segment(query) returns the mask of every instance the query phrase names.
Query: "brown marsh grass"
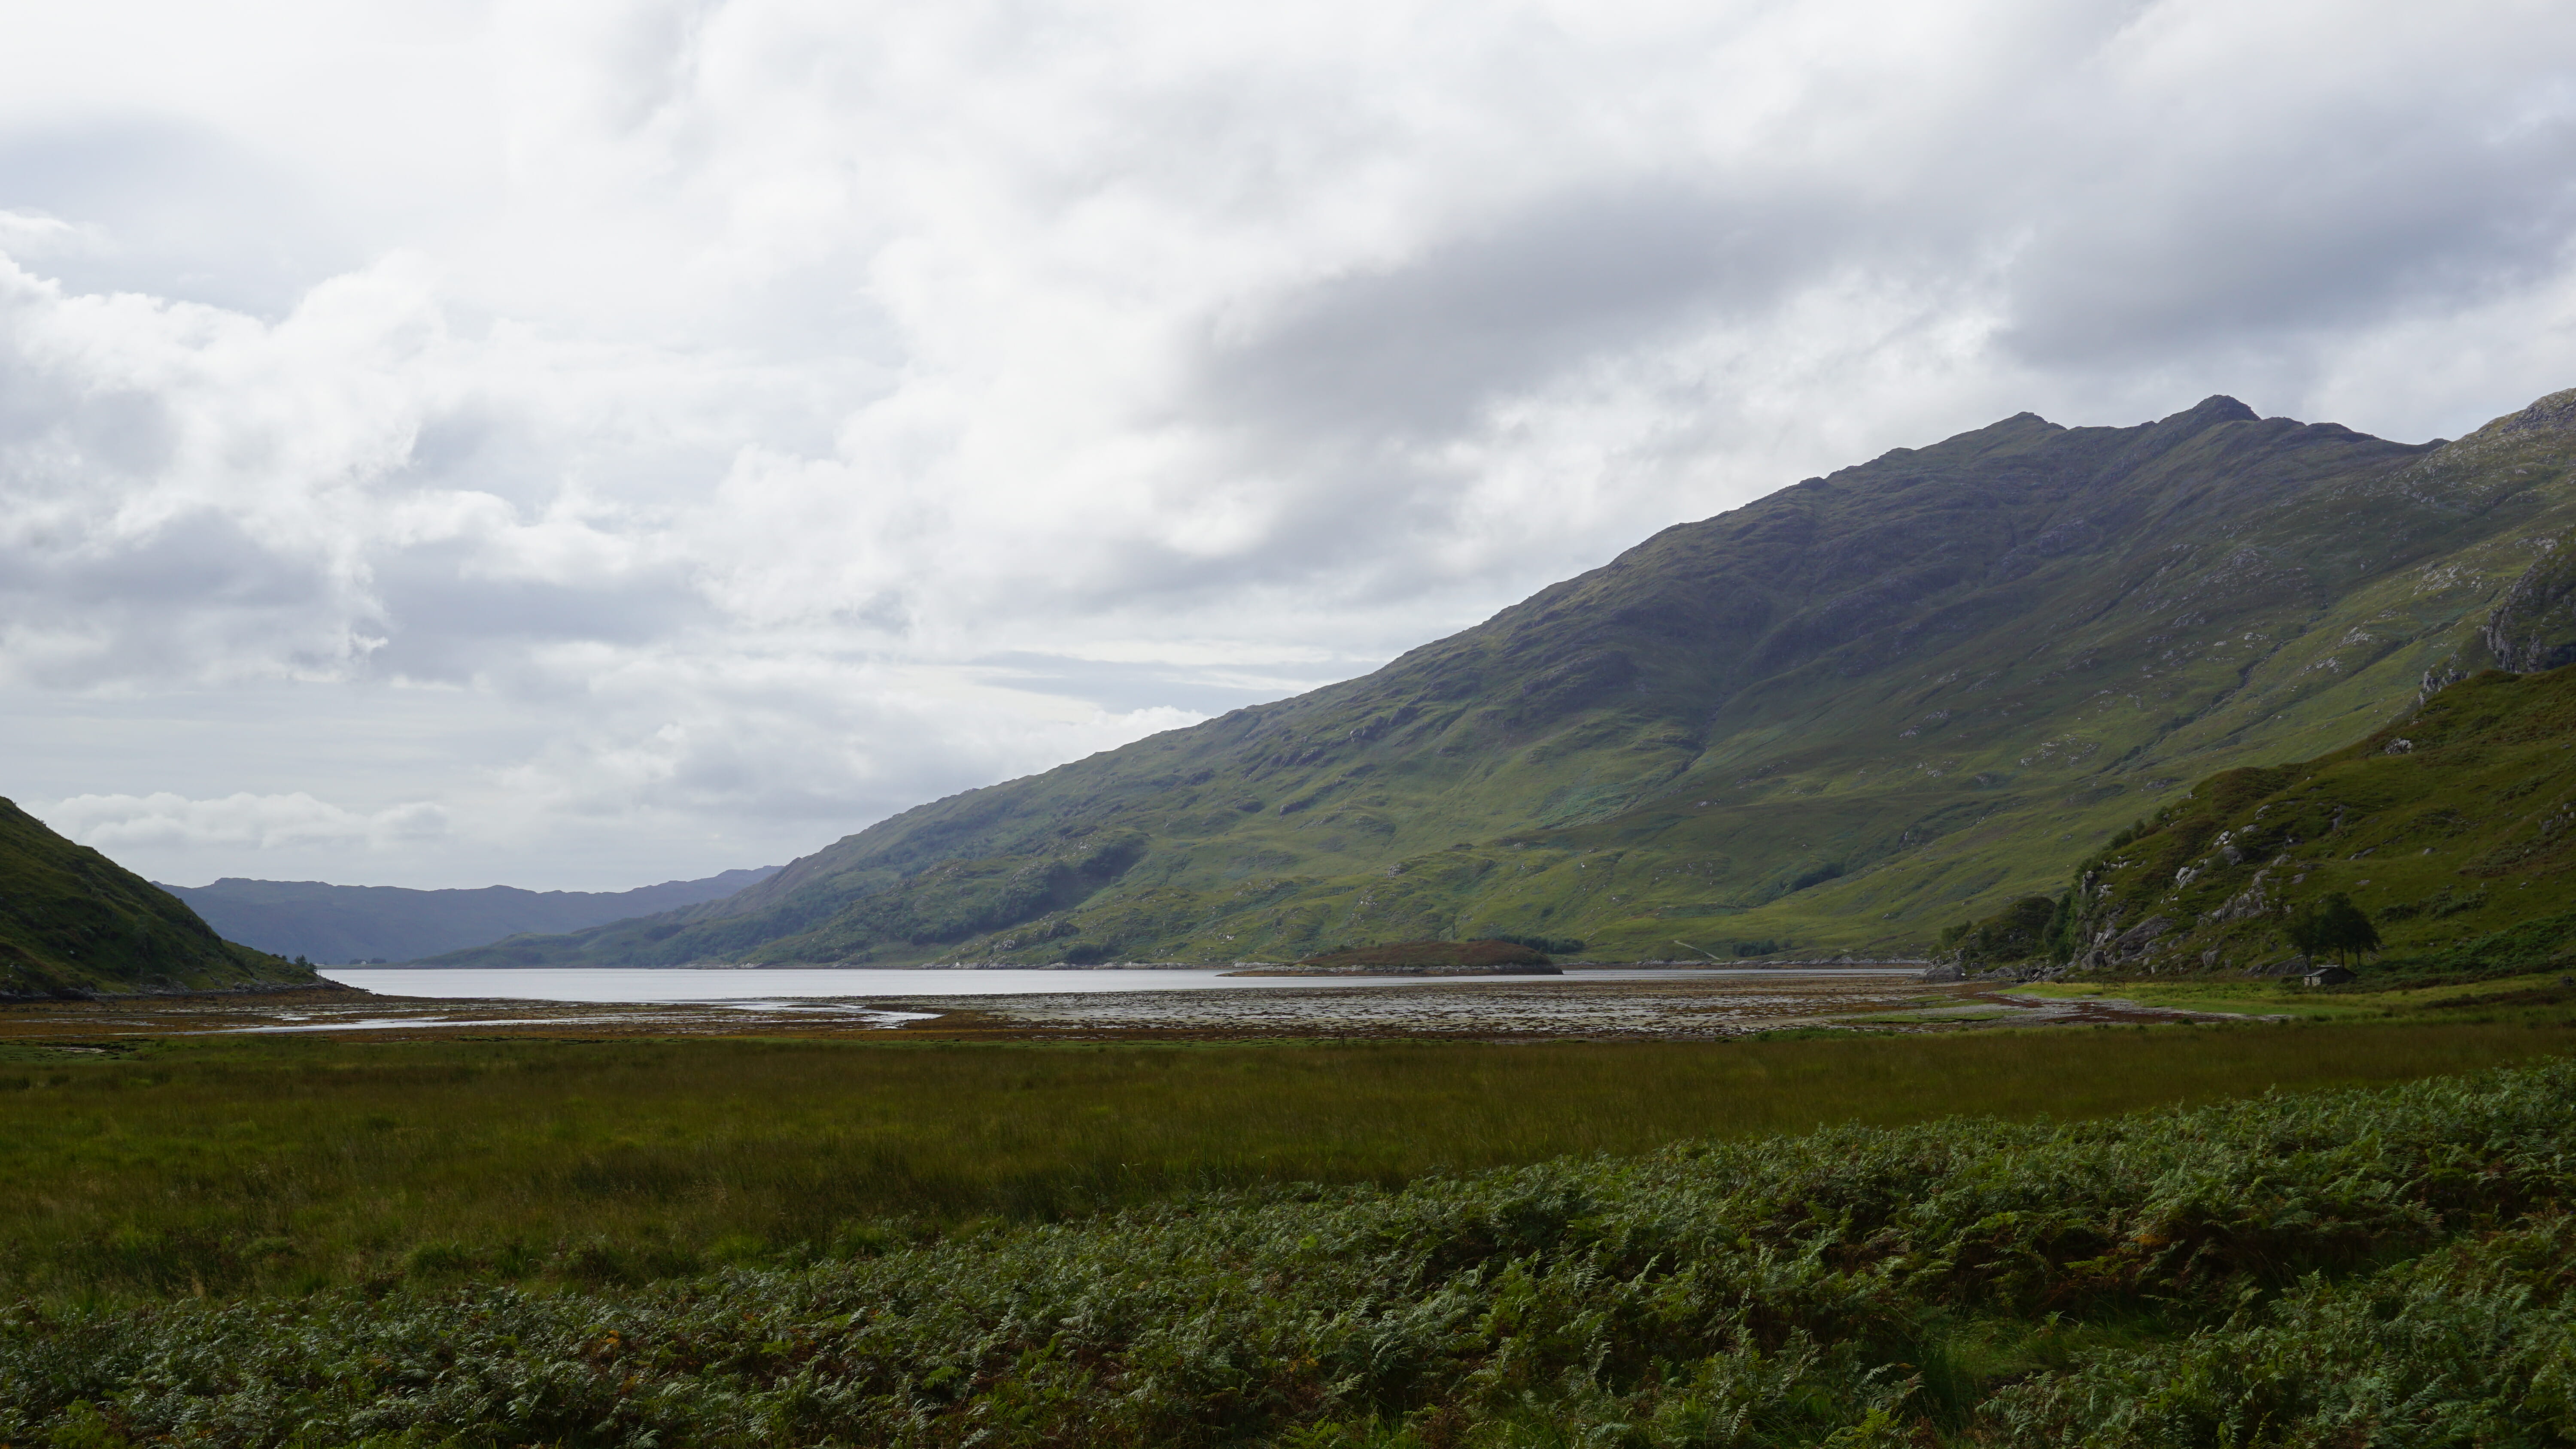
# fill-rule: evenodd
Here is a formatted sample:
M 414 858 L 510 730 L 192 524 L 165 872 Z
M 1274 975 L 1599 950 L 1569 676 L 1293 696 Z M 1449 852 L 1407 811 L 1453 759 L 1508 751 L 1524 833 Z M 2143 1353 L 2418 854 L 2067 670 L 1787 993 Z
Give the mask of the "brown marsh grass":
M 2072 1119 L 2286 1089 L 2390 1083 L 2567 1051 L 2576 1038 L 2566 1027 L 2488 1023 L 2118 1029 L 1699 1043 L 1401 1043 L 1103 1046 L 763 1040 L 485 1041 L 183 1040 L 104 1060 L 19 1053 L 0 1063 L 0 1296 L 83 1299 L 309 1290 L 333 1283 L 488 1278 L 599 1284 L 870 1252 L 912 1237 L 1093 1213 L 1194 1192 L 1307 1182 L 1397 1184 L 1421 1175 L 1855 1123 L 1894 1125 L 1956 1115 Z

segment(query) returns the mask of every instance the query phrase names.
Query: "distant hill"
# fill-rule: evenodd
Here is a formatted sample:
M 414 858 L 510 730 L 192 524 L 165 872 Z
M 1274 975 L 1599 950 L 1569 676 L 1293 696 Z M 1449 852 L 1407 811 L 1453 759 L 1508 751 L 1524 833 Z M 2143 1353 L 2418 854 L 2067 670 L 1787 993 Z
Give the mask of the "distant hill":
M 0 998 L 308 983 L 316 979 L 310 970 L 223 938 L 183 902 L 93 850 L 63 838 L 7 800 L 0 800 Z
M 2576 392 L 2556 394 L 2454 443 L 2396 444 L 2334 425 L 2264 418 L 2224 396 L 2140 427 L 2066 428 L 2029 414 L 1800 483 L 1719 517 L 1669 528 L 1598 568 L 1356 679 L 917 808 L 869 827 L 722 901 L 555 937 L 527 937 L 446 959 L 481 964 L 1296 959 L 1351 945 L 1494 936 L 1577 936 L 1602 960 L 1928 951 L 1941 927 L 2060 885 L 2119 828 L 2215 771 L 2317 756 L 2374 733 L 2434 684 L 2557 646 L 2489 628 L 2508 592 L 2549 599 L 2576 537 Z
M 319 963 L 406 962 L 531 932 L 562 933 L 719 899 L 776 874 L 775 866 L 729 871 L 701 880 L 667 882 L 616 893 L 538 892 L 504 886 L 469 889 L 425 890 L 223 878 L 203 887 L 161 886 L 190 906 L 226 938 L 282 955 L 306 957 Z

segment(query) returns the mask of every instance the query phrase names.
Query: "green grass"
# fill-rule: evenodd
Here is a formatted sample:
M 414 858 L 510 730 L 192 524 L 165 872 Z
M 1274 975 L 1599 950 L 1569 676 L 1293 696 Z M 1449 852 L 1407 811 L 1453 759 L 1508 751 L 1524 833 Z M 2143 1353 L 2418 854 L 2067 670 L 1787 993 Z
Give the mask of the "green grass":
M 2032 983 L 2001 988 L 2013 994 L 2061 1000 L 2101 999 L 2131 1001 L 2141 1005 L 2174 1010 L 2250 1016 L 2292 1015 L 2309 1020 L 2351 1021 L 2385 1017 L 2398 1007 L 2395 999 L 2341 994 L 2309 988 L 2297 981 L 2263 980 L 2243 982 L 2188 979 L 2179 982 L 2127 981 L 2107 983 Z M 2427 1002 L 2409 999 L 2402 1004 L 2408 1017 Z
M 2576 1012 L 2576 988 L 2560 985 L 2564 973 L 2553 970 L 2508 977 L 2460 981 L 2418 982 L 2406 979 L 2386 980 L 2374 971 L 2345 987 L 2317 989 L 2293 979 L 2230 980 L 2201 978 L 2090 983 L 2068 982 L 2032 983 L 2001 988 L 2013 994 L 2062 1000 L 2117 999 L 2176 1010 L 2245 1015 L 2285 1014 L 2316 1021 L 2486 1022 L 2568 1018 Z
M 1293 1188 L 1201 1196 L 1109 1218 L 994 1228 L 841 1262 L 721 1272 L 636 1289 L 382 1283 L 286 1300 L 0 1310 L 0 1444 L 748 1446 L 758 1444 L 1283 1446 L 1467 1449 L 1586 1445 L 2012 1446 L 2545 1446 L 2576 1442 L 2576 1063 L 2560 1059 L 2361 1092 L 2292 1093 L 2059 1126 L 1970 1119 L 1674 1145 L 1650 1154 L 1421 1178 L 1399 1190 Z M 2230 1043 L 2320 1041 L 2420 1054 L 2425 1037 L 2343 1028 L 2145 1035 L 2229 1055 Z M 2080 1090 L 2086 1058 L 2055 1061 Z
M 726 1264 L 792 1264 L 1000 1221 L 1057 1220 L 1204 1191 L 1297 1182 L 1394 1186 L 1418 1177 L 1576 1156 L 1639 1154 L 1678 1140 L 1743 1138 L 1842 1123 L 1901 1124 L 1958 1113 L 2075 1118 L 2300 1087 L 2399 1081 L 2566 1050 L 2575 1037 L 2564 1025 L 2497 1024 L 2016 1032 L 1697 1044 L 1382 1044 L 1114 1047 L 893 1044 L 807 1041 L 485 1042 L 170 1041 L 121 1057 L 0 1062 L 0 1294 L 62 1299 L 308 1291 L 332 1284 L 482 1278 L 563 1282 L 640 1281 Z

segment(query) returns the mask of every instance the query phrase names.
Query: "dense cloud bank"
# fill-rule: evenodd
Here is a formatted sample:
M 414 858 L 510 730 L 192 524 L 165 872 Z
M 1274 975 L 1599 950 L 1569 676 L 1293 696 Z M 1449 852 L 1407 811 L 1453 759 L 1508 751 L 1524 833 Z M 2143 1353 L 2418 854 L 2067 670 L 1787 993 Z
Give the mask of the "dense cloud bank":
M 2063 422 L 2135 423 L 2213 392 L 2407 439 L 2454 433 L 2575 379 L 2576 16 L 2543 4 L 2062 3 L 1191 7 L 820 6 L 742 1 L 533 7 L 89 7 L 22 20 L 0 72 L 0 683 L 11 699 L 18 771 L 0 790 L 163 879 L 305 874 L 376 883 L 609 887 L 782 857 L 913 802 L 1360 670 L 1677 520 L 1709 514 L 1807 474 L 2032 408 Z

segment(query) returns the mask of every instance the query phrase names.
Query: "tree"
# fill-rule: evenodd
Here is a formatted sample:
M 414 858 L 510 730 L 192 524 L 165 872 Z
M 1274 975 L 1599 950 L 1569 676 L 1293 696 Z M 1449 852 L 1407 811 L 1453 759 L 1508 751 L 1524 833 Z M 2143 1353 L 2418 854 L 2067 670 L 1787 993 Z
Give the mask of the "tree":
M 2378 950 L 2381 942 L 2370 919 L 2345 893 L 2334 892 L 2297 910 L 2283 929 L 2293 948 L 2312 958 L 2329 955 L 2338 956 L 2349 967 L 2361 953 Z
M 2035 896 L 2015 900 L 1990 918 L 1942 932 L 1942 947 L 1958 949 L 1962 963 L 2021 961 L 2051 952 L 2052 932 L 2061 913 L 2059 903 L 2048 898 Z

